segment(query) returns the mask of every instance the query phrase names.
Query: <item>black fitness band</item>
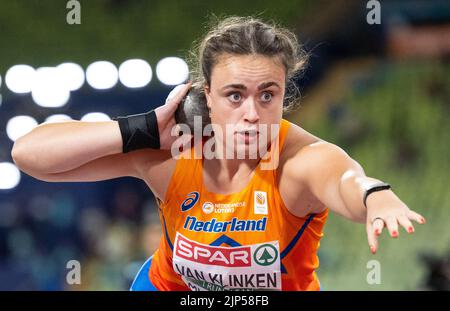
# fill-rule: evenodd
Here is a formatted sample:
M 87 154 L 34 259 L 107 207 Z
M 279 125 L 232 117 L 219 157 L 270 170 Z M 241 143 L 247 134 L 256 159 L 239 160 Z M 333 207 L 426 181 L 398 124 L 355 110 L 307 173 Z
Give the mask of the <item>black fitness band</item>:
M 151 111 L 144 113 L 126 116 L 121 116 L 113 118 L 112 120 L 117 120 L 119 124 L 123 145 L 123 154 L 134 150 L 147 148 L 160 149 L 160 140 L 157 119 L 154 110 Z
M 366 202 L 367 200 L 367 198 L 371 193 L 384 190 L 391 189 L 391 186 L 387 183 L 382 182 L 373 185 L 365 191 L 363 202 L 365 207 L 367 208 Z

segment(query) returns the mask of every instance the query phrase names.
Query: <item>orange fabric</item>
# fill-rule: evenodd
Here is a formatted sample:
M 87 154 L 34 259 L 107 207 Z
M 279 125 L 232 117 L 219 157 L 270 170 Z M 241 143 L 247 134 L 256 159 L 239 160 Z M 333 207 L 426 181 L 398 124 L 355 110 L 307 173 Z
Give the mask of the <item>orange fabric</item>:
M 247 280 L 245 288 L 254 286 L 261 290 L 276 282 L 271 276 L 275 276 L 266 265 L 275 258 L 279 258 L 281 267 L 281 284 L 276 284 L 281 290 L 320 290 L 320 284 L 315 272 L 319 264 L 317 253 L 323 233 L 322 229 L 328 215 L 328 209 L 321 213 L 300 218 L 293 215 L 286 208 L 277 187 L 276 170 L 263 170 L 259 164 L 248 185 L 240 192 L 227 195 L 211 193 L 204 187 L 202 173 L 202 159 L 187 159 L 183 157 L 178 160 L 168 188 L 165 203 L 159 201 L 159 209 L 163 232 L 159 248 L 154 255 L 149 274 L 151 282 L 160 290 L 192 290 L 175 270 L 186 272 L 187 270 L 180 270 L 181 263 L 174 268 L 174 246 L 178 248 L 177 262 L 191 263 L 191 272 L 196 274 L 191 278 L 206 278 L 209 283 L 218 283 L 199 270 L 195 267 L 207 267 L 211 271 L 227 273 L 227 265 L 244 263 L 250 260 L 254 266 L 266 270 L 254 277 L 247 275 L 230 276 L 236 286 L 231 288 L 239 288 L 239 281 Z M 223 253 L 211 255 L 217 248 L 200 249 L 196 261 L 185 261 L 184 255 L 195 256 L 195 244 L 202 245 L 215 245 Z M 229 248 L 254 245 L 249 256 L 244 255 L 248 249 L 244 249 L 233 258 L 223 259 Z M 288 121 L 282 119 L 278 140 L 280 151 L 290 125 Z M 261 244 L 269 241 L 278 241 L 274 247 Z M 193 207 L 182 210 L 182 205 L 187 206 L 194 201 Z M 193 155 L 194 147 L 186 151 Z M 257 211 L 256 204 L 261 204 Z

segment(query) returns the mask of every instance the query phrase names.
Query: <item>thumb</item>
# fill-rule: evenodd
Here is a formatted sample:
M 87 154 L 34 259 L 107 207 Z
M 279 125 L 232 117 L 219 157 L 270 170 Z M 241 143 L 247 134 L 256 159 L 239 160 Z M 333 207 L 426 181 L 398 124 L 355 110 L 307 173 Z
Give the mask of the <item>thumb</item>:
M 165 101 L 166 103 L 170 100 L 174 98 L 176 95 L 186 84 L 180 84 L 178 85 L 170 91 Z
M 187 94 L 191 87 L 192 83 L 190 82 L 188 82 L 190 83 L 177 85 L 168 95 L 166 99 L 165 103 L 169 105 L 173 105 L 176 110 L 176 108 Z

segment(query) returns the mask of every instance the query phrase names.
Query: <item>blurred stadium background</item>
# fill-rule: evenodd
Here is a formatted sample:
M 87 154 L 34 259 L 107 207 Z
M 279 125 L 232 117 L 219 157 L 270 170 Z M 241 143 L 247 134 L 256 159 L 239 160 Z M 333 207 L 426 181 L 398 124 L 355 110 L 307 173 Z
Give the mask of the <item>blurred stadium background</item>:
M 303 94 L 303 105 L 300 110 L 286 117 L 316 135 L 342 147 L 365 168 L 367 174 L 390 182 L 404 202 L 427 218 L 428 223 L 411 236 L 402 231 L 398 241 L 383 235 L 378 255 L 371 255 L 366 240 L 365 227 L 331 214 L 321 243 L 319 277 L 325 290 L 385 290 L 450 289 L 450 202 L 449 175 L 450 21 L 450 2 L 438 0 L 381 0 L 381 25 L 368 25 L 366 0 L 199 1 L 159 1 L 113 0 L 81 1 L 81 25 L 66 24 L 66 1 L 34 0 L 16 0 L 0 2 L 0 290 L 126 290 L 140 266 L 158 245 L 160 232 L 154 198 L 144 182 L 129 177 L 93 183 L 45 183 L 18 172 L 10 156 L 13 141 L 38 124 L 61 119 L 104 120 L 114 116 L 142 112 L 161 105 L 171 88 L 187 78 L 188 67 L 184 60 L 193 41 L 201 35 L 210 15 L 244 15 L 257 14 L 264 19 L 273 19 L 294 31 L 311 55 L 310 65 L 298 82 Z M 72 259 L 81 261 L 81 285 L 67 285 L 66 280 L 66 263 Z M 381 264 L 381 285 L 371 285 L 366 282 L 367 262 L 376 258 Z

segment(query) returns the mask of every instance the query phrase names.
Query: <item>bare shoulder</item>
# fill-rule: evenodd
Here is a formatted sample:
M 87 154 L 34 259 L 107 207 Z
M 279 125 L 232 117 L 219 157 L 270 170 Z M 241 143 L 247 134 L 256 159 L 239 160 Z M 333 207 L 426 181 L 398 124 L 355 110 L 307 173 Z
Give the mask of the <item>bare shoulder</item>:
M 164 201 L 166 191 L 171 177 L 175 168 L 176 161 L 172 156 L 170 150 L 140 149 L 142 150 L 133 151 L 133 161 L 140 178 L 145 181 L 156 197 L 162 201 Z
M 307 146 L 314 143 L 323 141 L 318 137 L 313 135 L 294 123 L 290 123 L 290 126 L 286 136 L 284 146 L 283 144 L 282 156 L 285 157 L 297 152 Z
M 306 172 L 315 171 L 318 167 L 323 168 L 339 165 L 352 160 L 344 150 L 335 144 L 328 142 L 317 137 L 298 126 L 294 124 L 292 124 L 288 132 L 280 157 L 280 164 L 286 166 L 282 169 L 290 168 L 294 169 L 289 172 Z
M 333 145 L 308 132 L 296 124 L 291 123 L 281 153 L 279 166 L 277 170 L 278 185 L 283 201 L 290 212 L 299 217 L 302 217 L 310 213 L 322 212 L 325 208 L 325 205 L 313 195 L 306 183 L 307 175 L 310 174 L 311 165 L 311 161 L 316 155 L 321 153 L 320 149 L 332 148 Z
M 326 208 L 325 204 L 317 197 L 317 193 L 323 193 L 323 186 L 331 184 L 338 183 L 341 174 L 350 168 L 363 172 L 362 167 L 354 160 L 341 148 L 333 143 L 327 142 L 307 132 L 296 125 L 292 125 L 289 130 L 280 157 L 280 164 L 278 170 L 278 185 L 283 201 L 290 212 L 297 216 L 302 217 L 311 213 L 318 213 L 322 211 Z
M 299 155 L 306 153 L 312 148 L 325 142 L 316 136 L 308 132 L 299 126 L 293 123 L 292 122 L 288 131 L 281 151 L 280 158 L 280 165 L 278 169 L 285 172 L 287 168 L 299 168 L 299 166 L 304 164 L 299 161 Z

